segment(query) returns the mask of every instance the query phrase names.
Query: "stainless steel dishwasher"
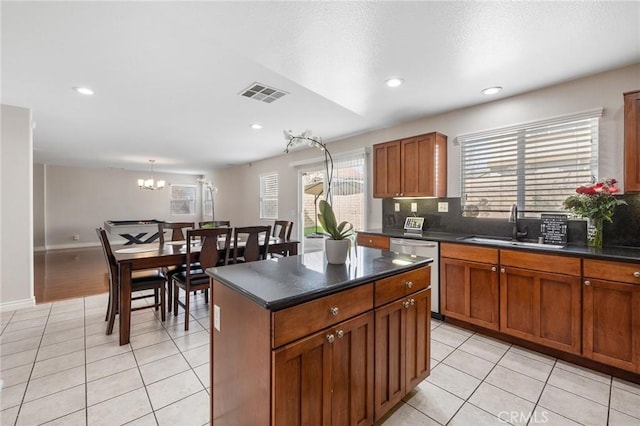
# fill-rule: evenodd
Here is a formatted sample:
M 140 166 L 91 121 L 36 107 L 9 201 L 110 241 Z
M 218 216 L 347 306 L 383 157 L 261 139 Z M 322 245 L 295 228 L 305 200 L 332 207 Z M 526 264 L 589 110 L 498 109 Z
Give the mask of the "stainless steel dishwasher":
M 439 242 L 435 241 L 431 241 L 414 239 L 390 238 L 390 250 L 399 253 L 433 258 L 433 262 L 431 265 L 431 305 L 432 317 L 442 319 L 440 312 L 439 281 Z

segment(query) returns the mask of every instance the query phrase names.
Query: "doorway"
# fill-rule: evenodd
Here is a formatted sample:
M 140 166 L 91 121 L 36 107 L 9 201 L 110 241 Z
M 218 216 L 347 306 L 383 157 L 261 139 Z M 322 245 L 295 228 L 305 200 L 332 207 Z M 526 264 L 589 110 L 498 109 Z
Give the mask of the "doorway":
M 334 161 L 334 170 L 331 184 L 332 204 L 338 222 L 347 221 L 353 224 L 354 230 L 361 230 L 366 228 L 366 179 L 365 158 L 363 154 L 357 156 Z M 326 175 L 323 163 L 319 163 L 299 172 L 300 204 L 299 202 L 300 222 L 299 233 L 301 237 L 303 253 L 322 250 L 324 246 L 324 231 L 317 219 L 319 201 L 323 199 L 325 195 Z

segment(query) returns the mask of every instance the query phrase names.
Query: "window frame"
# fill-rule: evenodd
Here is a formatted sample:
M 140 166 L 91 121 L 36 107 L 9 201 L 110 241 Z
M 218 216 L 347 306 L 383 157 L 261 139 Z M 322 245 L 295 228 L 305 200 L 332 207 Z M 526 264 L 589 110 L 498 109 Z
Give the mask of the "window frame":
M 456 139 L 460 146 L 460 190 L 463 215 L 468 217 L 503 218 L 512 204 L 516 204 L 523 217 L 538 217 L 544 213 L 563 213 L 562 200 L 573 193 L 576 187 L 594 180 L 598 174 L 599 139 L 600 120 L 603 108 L 591 110 L 484 131 L 459 135 Z M 556 186 L 549 186 L 549 179 L 556 179 Z
M 259 175 L 259 219 L 273 220 L 278 219 L 279 203 L 278 204 L 279 190 L 279 176 L 277 171 L 265 173 Z M 275 211 L 273 216 L 270 216 L 267 210 L 267 201 L 275 201 Z M 275 186 L 275 192 L 265 193 L 269 184 L 269 179 L 275 180 L 275 183 L 271 184 Z

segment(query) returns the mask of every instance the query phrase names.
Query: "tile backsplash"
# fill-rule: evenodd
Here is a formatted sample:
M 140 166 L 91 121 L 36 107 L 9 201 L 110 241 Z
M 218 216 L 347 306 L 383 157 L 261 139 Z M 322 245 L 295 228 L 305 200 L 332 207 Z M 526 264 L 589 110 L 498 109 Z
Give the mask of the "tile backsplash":
M 402 229 L 405 217 L 414 215 L 426 218 L 423 230 L 443 232 L 450 232 L 474 235 L 511 237 L 513 224 L 508 222 L 508 212 L 504 212 L 504 218 L 463 217 L 460 198 L 434 198 L 432 199 L 383 199 L 383 227 Z M 629 194 L 622 196 L 629 205 L 616 207 L 613 223 L 604 222 L 604 245 L 611 246 L 627 246 L 640 247 L 640 194 Z M 575 244 L 586 244 L 586 220 L 569 220 L 568 235 L 568 242 Z M 536 241 L 541 234 L 540 229 L 541 220 L 532 218 L 518 219 L 520 231 L 527 227 L 528 234 L 525 240 Z M 438 212 L 438 203 L 448 202 L 448 212 Z M 417 204 L 417 212 L 411 213 L 411 203 Z M 397 203 L 400 211 L 395 211 Z

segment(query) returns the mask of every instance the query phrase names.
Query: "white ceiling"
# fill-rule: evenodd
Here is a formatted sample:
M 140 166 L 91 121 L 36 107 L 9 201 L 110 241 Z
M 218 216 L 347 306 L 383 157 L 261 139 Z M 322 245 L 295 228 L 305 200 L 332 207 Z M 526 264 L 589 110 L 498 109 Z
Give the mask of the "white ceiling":
M 36 125 L 34 133 L 34 161 L 52 164 L 148 170 L 148 159 L 156 159 L 156 170 L 199 174 L 216 167 L 248 162 L 280 154 L 284 148 L 283 128 L 298 133 L 308 128 L 328 142 L 429 115 L 490 101 L 640 61 L 640 2 L 407 2 L 403 1 L 309 2 L 1 2 L 2 44 L 2 103 L 32 108 Z M 270 105 L 238 94 L 255 81 L 289 93 Z M 383 85 L 384 79 L 400 75 L 407 83 L 394 90 Z M 506 90 L 491 98 L 481 94 L 479 90 L 498 84 Z M 85 85 L 95 90 L 95 96 L 81 96 L 71 88 Z M 256 121 L 265 127 L 257 132 L 249 127 Z

